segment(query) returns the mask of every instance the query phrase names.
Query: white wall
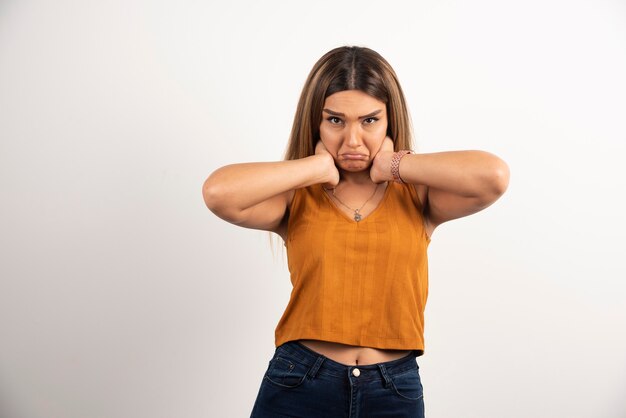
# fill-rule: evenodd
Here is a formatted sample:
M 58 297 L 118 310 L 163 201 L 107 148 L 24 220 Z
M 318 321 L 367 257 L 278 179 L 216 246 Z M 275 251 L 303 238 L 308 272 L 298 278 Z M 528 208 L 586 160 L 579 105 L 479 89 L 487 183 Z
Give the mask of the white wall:
M 430 249 L 430 297 L 427 307 L 426 354 L 419 359 L 429 418 L 616 418 L 626 416 L 626 270 L 624 263 L 626 156 L 626 3 L 617 0 L 437 1 L 254 2 L 146 1 L 23 1 L 0 2 L 0 416 L 10 418 L 77 418 L 248 417 L 274 346 L 274 328 L 287 303 L 291 287 L 285 262 L 272 257 L 266 232 L 237 228 L 212 215 L 203 204 L 200 186 L 211 171 L 227 163 L 281 159 L 299 93 L 309 68 L 325 51 L 343 44 L 367 45 L 384 55 L 396 69 L 408 97 L 420 152 L 484 148 L 508 161 L 512 175 L 508 193 L 484 212 L 443 225 L 435 232 Z

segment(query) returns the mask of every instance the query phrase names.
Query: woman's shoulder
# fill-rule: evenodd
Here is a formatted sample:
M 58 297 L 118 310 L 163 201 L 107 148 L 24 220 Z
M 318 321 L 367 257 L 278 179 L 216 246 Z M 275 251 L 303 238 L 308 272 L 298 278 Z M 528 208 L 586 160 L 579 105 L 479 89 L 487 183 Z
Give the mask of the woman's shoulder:
M 312 202 L 310 200 L 318 200 L 323 198 L 322 196 L 323 192 L 321 184 L 313 184 L 308 186 L 307 186 L 290 190 L 286 192 L 285 197 L 287 201 L 287 208 L 289 212 L 294 206 L 301 204 L 306 205 Z
M 426 203 L 428 190 L 428 186 L 421 184 L 402 183 L 390 182 L 390 186 L 396 189 L 397 193 L 403 196 L 404 199 L 410 199 L 415 207 L 423 214 L 425 207 L 424 203 Z

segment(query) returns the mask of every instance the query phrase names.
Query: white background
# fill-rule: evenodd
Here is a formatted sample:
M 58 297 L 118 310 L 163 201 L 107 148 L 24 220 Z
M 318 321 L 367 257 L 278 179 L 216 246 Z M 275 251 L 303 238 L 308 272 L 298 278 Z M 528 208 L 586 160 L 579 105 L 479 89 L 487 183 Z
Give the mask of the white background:
M 512 169 L 509 190 L 499 201 L 481 213 L 443 225 L 435 231 L 430 248 L 430 296 L 426 311 L 426 353 L 419 360 L 429 418 L 624 418 L 626 414 L 626 270 L 624 263 L 626 155 L 626 2 L 617 0 L 435 1 L 252 2 L 172 1 L 1 1 L 0 7 L 0 416 L 10 418 L 151 418 L 248 417 L 274 346 L 274 329 L 288 301 L 291 286 L 284 258 L 271 252 L 267 233 L 229 225 L 206 210 L 201 194 L 202 181 L 217 167 L 236 162 L 281 160 L 300 91 L 310 67 L 328 49 L 347 44 L 367 46 L 380 52 L 397 71 L 408 100 L 420 152 L 481 148 L 501 156 Z

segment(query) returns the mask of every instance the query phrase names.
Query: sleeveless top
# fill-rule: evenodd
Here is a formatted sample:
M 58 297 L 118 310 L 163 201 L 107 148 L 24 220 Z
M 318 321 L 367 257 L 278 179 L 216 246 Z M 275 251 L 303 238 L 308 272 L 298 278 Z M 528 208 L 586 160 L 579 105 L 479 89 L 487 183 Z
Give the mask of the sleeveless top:
M 375 210 L 358 222 L 339 209 L 323 189 L 321 183 L 295 190 L 289 214 L 286 246 L 291 283 L 293 287 L 288 304 L 275 329 L 275 346 L 297 339 L 312 339 L 385 349 L 417 350 L 416 356 L 424 353 L 424 312 L 428 291 L 427 247 L 430 242 L 425 230 L 421 203 L 413 186 L 389 181 L 381 201 Z

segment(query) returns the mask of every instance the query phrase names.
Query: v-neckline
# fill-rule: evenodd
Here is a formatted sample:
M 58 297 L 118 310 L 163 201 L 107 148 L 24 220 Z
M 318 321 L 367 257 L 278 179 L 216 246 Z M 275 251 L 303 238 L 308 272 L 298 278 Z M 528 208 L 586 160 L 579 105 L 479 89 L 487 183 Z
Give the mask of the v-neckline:
M 382 198 L 379 202 L 377 206 L 365 217 L 358 221 L 346 214 L 342 209 L 338 207 L 335 203 L 327 194 L 324 189 L 322 184 L 320 182 L 319 187 L 321 192 L 325 197 L 333 208 L 342 215 L 344 219 L 351 223 L 356 224 L 362 223 L 369 219 L 369 218 L 377 213 L 387 198 L 388 195 L 392 186 L 392 182 L 387 182 L 387 186 L 385 190 Z

